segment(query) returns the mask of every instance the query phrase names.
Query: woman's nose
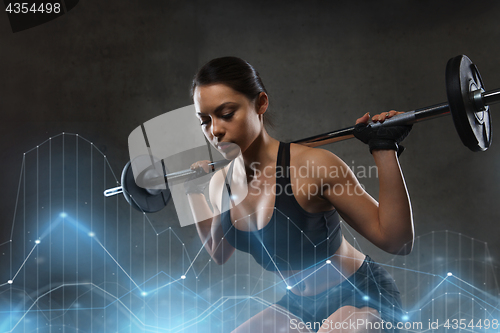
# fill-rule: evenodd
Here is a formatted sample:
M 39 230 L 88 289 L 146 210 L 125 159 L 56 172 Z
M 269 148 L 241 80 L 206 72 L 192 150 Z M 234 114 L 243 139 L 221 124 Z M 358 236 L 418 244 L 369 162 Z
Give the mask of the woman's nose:
M 219 137 L 223 135 L 224 133 L 224 129 L 222 125 L 218 120 L 214 119 L 212 119 L 212 126 L 211 131 L 213 136 L 215 137 Z

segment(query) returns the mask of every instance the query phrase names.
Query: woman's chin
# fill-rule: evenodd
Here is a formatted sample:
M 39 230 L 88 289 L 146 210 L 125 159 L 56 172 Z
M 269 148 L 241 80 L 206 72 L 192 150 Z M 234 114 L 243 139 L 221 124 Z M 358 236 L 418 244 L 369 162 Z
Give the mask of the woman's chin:
M 229 160 L 233 160 L 240 155 L 241 151 L 237 145 L 233 145 L 235 146 L 230 148 L 231 149 L 219 150 L 219 151 L 225 159 Z

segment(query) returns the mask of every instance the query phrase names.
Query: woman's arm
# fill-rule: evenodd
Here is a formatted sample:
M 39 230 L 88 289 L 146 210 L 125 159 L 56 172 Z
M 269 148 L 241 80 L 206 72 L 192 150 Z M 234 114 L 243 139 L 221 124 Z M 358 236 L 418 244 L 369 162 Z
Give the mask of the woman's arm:
M 220 173 L 216 173 L 210 182 L 209 191 L 209 195 L 214 211 L 211 210 L 204 195 L 200 193 L 191 193 L 187 194 L 190 207 L 195 221 L 201 221 L 196 223 L 196 227 L 200 238 L 205 248 L 215 262 L 220 265 L 226 262 L 236 250 L 227 241 L 224 237 L 220 219 L 220 212 L 218 206 L 215 204 L 217 195 L 217 190 L 221 191 L 220 187 L 215 184 L 222 184 L 217 181 L 220 177 Z
M 327 200 L 334 206 L 345 221 L 364 237 L 383 250 L 393 254 L 410 254 L 413 245 L 414 235 L 413 221 L 410 201 L 404 180 L 395 151 L 389 150 L 377 150 L 372 152 L 378 169 L 379 185 L 379 202 L 372 198 L 361 186 L 350 168 L 339 158 L 331 152 L 319 149 L 314 149 L 314 153 L 309 153 L 309 158 L 314 160 L 316 164 L 323 165 L 329 168 L 336 168 L 339 172 L 335 173 L 334 177 L 325 177 L 321 179 L 322 193 L 323 198 Z
M 392 150 L 374 150 L 372 153 L 377 166 L 379 181 L 379 202 L 378 217 L 380 222 L 380 226 L 384 233 L 389 235 L 390 238 L 398 238 L 401 242 L 391 241 L 388 242 L 388 252 L 393 253 L 409 254 L 412 250 L 414 238 L 414 230 L 412 210 L 409 196 L 401 169 L 399 163 L 396 152 Z

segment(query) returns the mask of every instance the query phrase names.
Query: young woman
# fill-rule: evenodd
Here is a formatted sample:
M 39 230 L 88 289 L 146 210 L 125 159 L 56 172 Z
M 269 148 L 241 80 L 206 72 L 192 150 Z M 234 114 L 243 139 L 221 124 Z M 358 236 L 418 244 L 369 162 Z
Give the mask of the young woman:
M 402 316 L 400 296 L 393 279 L 383 268 L 349 244 L 341 234 L 339 216 L 363 236 L 381 249 L 394 254 L 408 254 L 412 248 L 414 235 L 410 202 L 397 157 L 398 144 L 409 133 L 409 126 L 391 127 L 391 131 L 369 132 L 365 124 L 369 119 L 368 113 L 356 120 L 356 136 L 368 144 L 377 166 L 380 185 L 378 202 L 363 190 L 353 173 L 341 159 L 329 151 L 295 144 L 285 144 L 271 137 L 265 128 L 269 97 L 259 75 L 249 63 L 234 57 L 225 57 L 212 60 L 200 69 L 192 82 L 192 94 L 202 131 L 211 144 L 226 158 L 234 161 L 213 175 L 209 185 L 209 198 L 214 211 L 210 210 L 203 193 L 203 186 L 186 185 L 186 192 L 197 223 L 197 231 L 208 252 L 216 263 L 224 264 L 237 249 L 250 253 L 264 269 L 276 272 L 286 282 L 287 292 L 282 299 L 236 328 L 234 332 L 365 332 L 393 331 Z M 382 121 L 399 113 L 392 111 L 373 116 L 372 121 Z M 208 160 L 193 163 L 192 168 L 202 168 L 208 173 Z

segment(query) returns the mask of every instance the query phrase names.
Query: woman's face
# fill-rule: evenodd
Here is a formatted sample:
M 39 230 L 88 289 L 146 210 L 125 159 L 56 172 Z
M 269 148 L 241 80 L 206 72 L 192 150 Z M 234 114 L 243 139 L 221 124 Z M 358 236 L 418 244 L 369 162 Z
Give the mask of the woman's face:
M 257 137 L 262 130 L 263 125 L 261 116 L 267 108 L 267 94 L 265 97 L 265 105 L 262 105 L 261 97 L 256 99 L 256 103 L 252 102 L 244 95 L 223 84 L 213 84 L 209 85 L 196 87 L 194 94 L 194 102 L 196 110 L 196 114 L 199 119 L 203 133 L 213 146 L 227 159 L 234 159 L 239 155 L 240 151 L 244 152 Z

